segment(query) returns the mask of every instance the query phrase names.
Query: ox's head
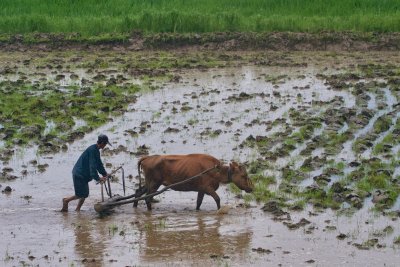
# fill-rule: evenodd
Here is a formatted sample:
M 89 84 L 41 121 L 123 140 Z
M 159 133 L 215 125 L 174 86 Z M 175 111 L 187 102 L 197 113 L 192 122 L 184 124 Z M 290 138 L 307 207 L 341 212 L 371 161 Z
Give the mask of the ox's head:
M 243 165 L 240 165 L 235 162 L 231 162 L 229 168 L 230 166 L 231 179 L 234 184 L 241 189 L 247 192 L 248 193 L 252 192 L 254 188 L 254 186 L 252 182 L 248 176 L 246 169 Z

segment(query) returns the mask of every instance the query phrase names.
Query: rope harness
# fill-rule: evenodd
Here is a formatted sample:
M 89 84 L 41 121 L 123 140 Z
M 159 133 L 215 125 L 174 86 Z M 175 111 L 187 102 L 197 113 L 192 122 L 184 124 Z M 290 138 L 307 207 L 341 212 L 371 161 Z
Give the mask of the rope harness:
M 118 198 L 117 202 L 108 204 L 111 206 L 121 205 L 123 204 L 130 203 L 136 201 L 145 199 L 160 194 L 165 191 L 171 188 L 172 187 L 183 184 L 200 177 L 205 174 L 213 170 L 218 168 L 218 165 L 215 165 L 215 166 L 205 170 L 196 175 L 179 182 L 169 185 L 158 191 L 150 194 L 146 194 L 145 196 L 139 197 L 135 194 L 127 196 L 122 197 L 118 197 Z M 106 189 L 107 191 L 108 196 L 111 198 L 110 194 L 108 194 L 112 191 Z M 102 194 L 102 200 L 104 203 L 104 199 Z M 117 171 L 116 169 L 113 173 Z M 130 199 L 130 198 L 134 198 L 135 199 Z
M 112 196 L 110 180 L 111 176 L 121 169 L 122 173 L 122 183 L 115 181 L 115 183 L 117 183 L 123 186 L 124 194 L 125 197 L 126 187 L 130 189 L 135 190 L 135 188 L 126 185 L 125 183 L 125 179 L 124 170 L 122 166 L 120 166 L 108 175 L 107 176 L 107 183 L 103 183 L 102 186 L 104 185 L 105 190 L 107 195 L 111 198 Z M 229 165 L 228 169 L 227 176 L 228 183 L 230 183 L 234 180 L 232 180 L 233 176 L 233 171 L 231 167 Z M 185 183 L 193 178 L 196 178 L 206 173 L 206 172 L 202 172 L 194 176 L 184 180 Z M 206 170 L 207 172 L 220 167 L 216 164 L 213 168 Z M 247 184 L 248 182 L 248 186 L 252 185 L 251 184 L 251 180 L 250 182 L 248 178 Z M 141 187 L 141 181 L 139 181 L 139 190 Z
M 98 212 L 102 212 L 114 207 L 122 205 L 136 202 L 140 200 L 146 200 L 150 198 L 160 194 L 174 187 L 182 184 L 187 183 L 202 176 L 207 173 L 212 171 L 216 169 L 220 172 L 222 165 L 218 164 L 195 175 L 179 182 L 166 186 L 160 190 L 150 194 L 148 194 L 146 189 L 147 188 L 143 187 L 144 190 L 136 190 L 132 188 L 135 192 L 134 194 L 123 196 L 116 195 L 112 196 L 109 182 L 108 186 L 103 182 L 101 188 L 102 192 L 102 202 L 95 204 L 95 210 Z M 227 171 L 227 175 L 228 183 L 233 182 L 234 169 L 229 166 Z M 123 181 L 124 193 L 125 195 L 125 184 L 124 171 L 122 166 L 115 170 L 106 177 L 110 180 L 111 175 L 120 169 L 122 169 L 122 177 Z M 103 188 L 103 183 L 106 189 L 107 195 L 111 198 L 104 202 Z M 253 184 L 251 180 L 247 178 L 247 183 L 250 187 Z M 147 194 L 143 196 L 146 192 Z M 120 184 L 122 183 L 116 182 Z

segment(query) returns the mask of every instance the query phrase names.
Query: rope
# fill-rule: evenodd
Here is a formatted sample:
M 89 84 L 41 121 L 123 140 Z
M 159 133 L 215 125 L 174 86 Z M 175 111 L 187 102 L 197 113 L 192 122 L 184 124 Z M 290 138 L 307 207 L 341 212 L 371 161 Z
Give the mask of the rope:
M 146 194 L 145 196 L 139 197 L 135 194 L 128 196 L 119 198 L 116 202 L 112 203 L 107 203 L 106 205 L 111 207 L 114 206 L 126 204 L 134 202 L 134 201 L 143 200 L 150 197 L 160 194 L 174 186 L 186 183 L 207 173 L 217 168 L 218 165 L 215 165 L 215 166 L 204 171 L 196 175 L 179 182 L 167 186 L 160 190 L 150 194 Z M 134 198 L 135 199 L 126 200 L 130 198 Z

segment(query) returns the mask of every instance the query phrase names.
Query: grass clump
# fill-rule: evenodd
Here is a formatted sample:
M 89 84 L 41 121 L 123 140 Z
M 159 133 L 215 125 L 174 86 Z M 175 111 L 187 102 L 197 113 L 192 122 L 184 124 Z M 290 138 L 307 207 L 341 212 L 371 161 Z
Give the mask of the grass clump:
M 346 142 L 348 140 L 353 137 L 353 134 L 349 131 L 348 131 L 338 134 L 334 132 L 328 132 L 326 136 L 325 134 L 322 141 L 323 142 L 323 146 L 329 154 L 330 153 L 335 154 L 339 152 L 342 148 L 342 144 Z
M 382 141 L 375 145 L 373 149 L 373 153 L 376 155 L 384 153 L 390 154 L 391 152 L 392 147 L 399 144 L 399 138 L 397 138 L 400 132 L 400 120 L 397 119 L 396 123 L 394 126 L 393 130 L 392 130 L 387 134 L 385 136 Z M 389 119 L 387 119 L 385 123 L 388 124 Z M 386 125 L 386 129 L 388 126 Z M 379 123 L 382 124 L 384 123 Z M 390 124 L 389 127 L 391 126 Z
M 306 173 L 305 173 L 300 170 L 296 170 L 289 167 L 285 167 L 282 171 L 282 179 L 287 182 L 297 184 L 301 181 L 302 181 L 307 177 Z
M 389 130 L 389 129 L 392 124 L 392 120 L 390 116 L 382 116 L 378 118 L 374 124 L 374 127 L 373 125 L 374 132 L 378 134 L 383 132 Z
M 365 191 L 370 192 L 374 189 L 378 188 L 379 189 L 384 189 L 388 188 L 389 184 L 390 184 L 388 179 L 390 179 L 384 174 L 376 174 L 372 175 L 368 175 L 366 176 L 361 180 L 357 183 L 357 188 Z
M 271 168 L 270 164 L 268 161 L 262 160 L 257 160 L 252 162 L 247 166 L 247 170 L 249 174 L 259 174 L 263 172 L 265 170 Z M 255 179 L 258 179 L 259 176 L 255 176 Z
M 313 204 L 315 207 L 326 208 L 331 208 L 338 209 L 340 206 L 340 204 L 336 202 L 332 199 L 332 194 L 326 192 L 324 189 L 320 188 L 319 189 L 315 188 L 307 188 L 301 192 L 298 193 L 297 196 L 303 199 L 305 202 Z
M 266 176 L 259 174 L 257 175 L 252 175 L 251 177 L 251 181 L 252 179 L 254 185 L 254 189 L 252 193 L 250 194 L 246 194 L 244 198 L 246 202 L 253 200 L 260 202 L 265 202 L 271 198 L 275 197 L 275 193 L 270 190 L 269 186 L 273 184 L 276 184 L 276 178 L 272 176 Z M 242 191 L 235 185 L 231 183 L 229 186 L 230 191 L 238 195 L 240 195 Z
M 372 200 L 375 204 L 375 208 L 379 210 L 386 209 L 390 207 L 394 204 L 400 193 L 400 187 L 397 183 L 397 180 L 392 178 L 393 172 L 391 164 L 384 163 L 379 160 L 375 160 L 377 161 L 365 162 L 363 167 L 353 172 L 345 179 L 349 186 L 352 186 L 357 193 L 362 199 L 372 195 Z
M 33 141 L 38 143 L 43 141 L 48 142 L 57 137 L 64 141 L 68 140 L 68 134 L 75 130 L 70 129 L 75 126 L 75 118 L 87 122 L 83 129 L 75 129 L 87 132 L 102 125 L 108 121 L 110 115 L 119 115 L 123 113 L 128 103 L 135 100 L 129 97 L 139 90 L 139 86 L 112 86 L 104 87 L 100 85 L 94 85 L 90 88 L 86 89 L 84 93 L 79 89 L 74 86 L 68 87 L 63 91 L 59 90 L 49 82 L 39 86 L 28 84 L 5 81 L 0 84 L 0 114 L 2 125 L 7 133 L 4 137 L 5 147 L 10 147 L 16 144 L 21 145 Z M 52 122 L 52 129 L 47 130 L 47 122 Z

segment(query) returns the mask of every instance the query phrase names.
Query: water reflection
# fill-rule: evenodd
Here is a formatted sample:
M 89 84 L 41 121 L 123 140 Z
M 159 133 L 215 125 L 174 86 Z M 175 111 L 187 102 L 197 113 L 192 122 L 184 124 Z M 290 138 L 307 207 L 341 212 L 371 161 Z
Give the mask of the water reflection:
M 161 218 L 155 219 L 150 216 L 144 219 L 144 230 L 142 231 L 140 239 L 142 240 L 139 254 L 142 260 L 147 262 L 162 261 L 197 260 L 203 260 L 215 256 L 221 257 L 235 254 L 238 258 L 248 252 L 250 242 L 253 234 L 248 229 L 238 230 L 236 224 L 234 229 L 230 229 L 231 226 L 228 219 L 222 216 L 205 216 L 201 214 L 193 215 L 192 213 L 189 218 L 185 216 L 174 218 Z
M 104 253 L 106 246 L 102 237 L 109 235 L 104 225 L 97 225 L 94 218 L 85 214 L 78 214 L 71 222 L 74 229 L 75 241 L 75 251 L 81 263 L 86 266 L 102 266 L 104 258 Z

